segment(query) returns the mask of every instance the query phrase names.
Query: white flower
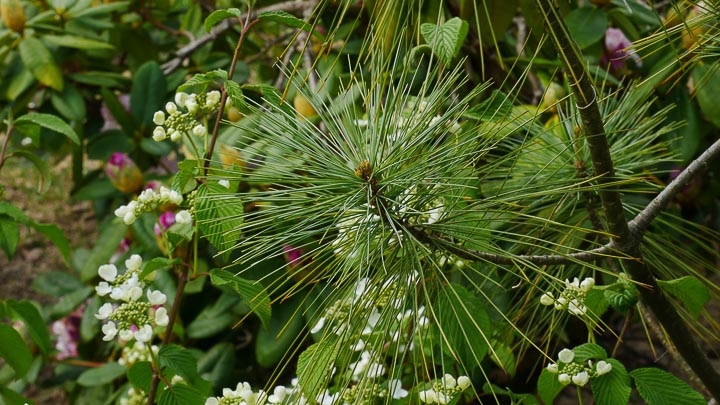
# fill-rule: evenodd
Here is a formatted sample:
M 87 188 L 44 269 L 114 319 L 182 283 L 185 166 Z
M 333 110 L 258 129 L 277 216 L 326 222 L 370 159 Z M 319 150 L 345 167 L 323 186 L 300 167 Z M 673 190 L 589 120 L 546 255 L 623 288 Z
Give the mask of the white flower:
M 176 104 L 181 107 L 184 107 L 186 101 L 188 97 L 188 94 L 183 92 L 177 92 L 175 95 L 174 99 Z
M 113 307 L 111 303 L 105 303 L 98 309 L 98 313 L 94 315 L 97 319 L 102 320 L 109 318 L 110 314 L 111 316 L 113 312 Z
M 177 106 L 176 104 L 172 102 L 168 102 L 165 106 L 166 111 L 171 115 L 175 114 L 177 111 Z M 157 124 L 160 125 L 162 124 Z
M 575 277 L 572 282 L 567 279 L 565 281 L 567 288 L 572 288 L 579 289 L 579 279 L 576 277 Z
M 109 341 L 111 340 L 117 335 L 118 331 L 116 326 L 114 322 L 111 321 L 103 325 L 101 329 L 104 335 L 103 338 L 104 341 Z
M 591 278 L 588 277 L 582 281 L 580 285 L 580 289 L 585 292 L 586 292 L 593 288 L 595 284 L 595 279 Z
M 205 136 L 207 135 L 207 131 L 204 125 L 200 124 L 198 124 L 192 129 L 192 133 L 196 136 L 200 138 Z
M 409 393 L 408 391 L 402 388 L 402 382 L 398 379 L 393 379 L 388 381 L 388 391 L 391 397 L 395 399 L 399 399 L 407 397 Z
M 139 270 L 142 264 L 142 260 L 141 256 L 137 254 L 133 254 L 130 258 L 125 261 L 125 265 L 128 270 Z
M 158 290 L 148 290 L 146 294 L 149 302 L 152 306 L 162 305 L 166 302 L 167 298 L 165 294 Z
M 560 310 L 565 308 L 567 304 L 567 299 L 564 297 L 559 297 L 555 302 L 555 308 L 556 310 Z
M 123 299 L 126 301 L 136 301 L 142 296 L 143 290 L 140 286 L 132 286 L 126 290 Z
M 167 134 L 164 128 L 160 126 L 158 126 L 153 130 L 152 137 L 156 142 L 160 142 L 166 139 L 167 138 Z
M 192 222 L 192 216 L 189 211 L 185 210 L 180 210 L 182 211 L 177 212 L 175 216 L 175 221 L 180 224 L 191 224 Z
M 132 339 L 133 339 L 133 333 L 131 330 L 125 329 L 119 331 L 119 338 L 123 341 L 128 341 Z
M 205 402 L 205 405 L 219 405 L 219 400 L 215 397 L 209 397 L 211 398 L 207 398 Z
M 572 377 L 572 382 L 577 385 L 579 386 L 583 386 L 587 383 L 589 379 L 589 375 L 586 371 L 582 371 L 573 376 Z
M 570 383 L 571 382 L 571 378 L 568 374 L 564 373 L 558 376 L 558 380 L 561 384 L 566 385 Z
M 185 102 L 185 106 L 188 111 L 188 112 L 193 113 L 197 110 L 198 104 L 197 106 L 196 95 L 194 94 L 189 94 L 186 99 Z
M 574 358 L 575 354 L 574 351 L 566 348 L 565 348 L 559 352 L 558 357 L 559 361 L 563 361 L 562 362 L 567 364 L 572 362 Z
M 147 342 L 151 340 L 152 338 L 153 332 L 152 328 L 149 324 L 145 324 L 145 325 L 133 334 L 134 337 L 137 341 L 142 342 Z
M 214 91 L 210 91 L 207 95 L 206 100 L 206 104 L 209 108 L 210 107 L 219 103 L 221 97 L 221 93 L 219 91 L 215 90 Z
M 605 374 L 611 371 L 612 369 L 612 364 L 609 363 L 605 361 L 601 360 L 596 365 L 596 372 L 598 376 Z
M 114 300 L 122 300 L 125 295 L 125 290 L 119 287 L 114 287 L 110 293 L 110 298 Z
M 164 124 L 165 120 L 165 113 L 162 111 L 156 111 L 153 116 L 153 121 L 156 125 L 160 126 Z
M 431 390 L 420 391 L 418 395 L 419 395 L 420 402 L 433 404 L 438 402 L 437 394 L 434 390 L 430 389 Z
M 166 307 L 161 307 L 155 310 L 155 321 L 156 325 L 161 326 L 167 326 L 169 322 L 169 318 Z
M 323 317 L 318 320 L 318 321 L 315 325 L 311 330 L 311 334 L 314 334 L 319 332 L 324 326 L 326 321 L 327 320 Z
M 587 308 L 585 305 L 579 303 L 578 299 L 573 299 L 568 305 L 568 311 L 572 314 L 578 316 L 582 316 L 586 314 Z
M 546 368 L 548 372 L 555 374 L 557 374 L 559 371 L 558 365 L 554 363 L 549 363 Z
M 171 140 L 171 141 L 175 142 L 179 141 L 182 137 L 182 133 L 179 131 L 172 129 L 168 131 L 168 134 Z
M 364 376 L 366 378 L 368 378 L 373 379 L 384 375 L 386 372 L 385 366 L 382 364 L 373 362 L 368 365 L 366 372 Z
M 115 265 L 111 264 L 101 265 L 98 269 L 98 273 L 101 278 L 109 282 L 114 281 L 117 276 L 118 271 Z
M 283 386 L 278 386 L 273 389 L 273 394 L 269 395 L 268 400 L 271 404 L 279 404 L 283 402 L 287 395 L 292 393 L 292 390 L 288 390 Z
M 358 341 L 353 345 L 351 345 L 351 350 L 354 351 L 363 351 L 366 346 L 366 344 L 364 340 L 362 339 L 358 339 Z
M 229 180 L 225 179 L 220 179 L 222 180 L 218 180 L 218 184 L 222 186 L 227 189 L 229 189 L 230 185 L 230 184 Z
M 108 294 L 112 291 L 112 287 L 106 282 L 102 280 L 95 288 L 96 291 L 99 296 L 104 296 Z
M 450 389 L 455 388 L 456 384 L 456 380 L 453 376 L 449 374 L 445 374 L 442 379 L 443 381 L 443 385 L 446 389 Z
M 459 376 L 457 380 L 457 385 L 461 388 L 459 389 L 464 390 L 471 386 L 471 381 L 469 377 L 465 376 Z
M 551 292 L 547 292 L 543 294 L 542 294 L 540 298 L 540 302 L 541 304 L 546 306 L 553 305 L 555 304 L 555 300 L 552 293 Z

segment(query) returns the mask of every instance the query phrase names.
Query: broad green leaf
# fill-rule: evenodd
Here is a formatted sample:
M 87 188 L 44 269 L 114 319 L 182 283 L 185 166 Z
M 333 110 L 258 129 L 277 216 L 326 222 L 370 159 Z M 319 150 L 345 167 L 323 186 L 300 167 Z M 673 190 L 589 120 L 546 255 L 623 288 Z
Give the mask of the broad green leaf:
M 104 4 L 100 4 L 98 5 L 94 4 L 90 7 L 84 7 L 74 8 L 68 13 L 68 17 L 75 19 L 82 19 L 90 17 L 96 19 L 105 16 L 109 17 L 112 12 L 119 11 L 126 11 L 131 2 L 120 1 Z
M 130 98 L 130 108 L 133 115 L 144 125 L 153 126 L 153 115 L 157 111 L 164 105 L 166 90 L 167 92 L 165 77 L 158 63 L 154 61 L 149 61 L 142 65 L 135 73 Z
M 66 35 L 43 35 L 43 40 L 50 44 L 62 47 L 84 50 L 113 50 L 114 46 L 105 42 L 79 36 L 64 34 Z
M 436 299 L 434 311 L 436 315 L 438 333 L 442 338 L 443 351 L 457 360 L 462 361 L 470 368 L 470 364 L 479 365 L 483 360 L 488 351 L 487 339 L 493 332 L 490 319 L 481 300 L 461 285 L 453 284 L 441 286 Z
M 38 125 L 49 130 L 65 135 L 70 140 L 77 145 L 80 145 L 80 140 L 76 132 L 66 123 L 61 119 L 54 115 L 41 113 L 28 113 L 16 119 L 15 124 L 16 126 L 29 125 Z
M 232 80 L 226 80 L 224 84 L 226 90 L 229 98 L 233 105 L 242 111 L 246 110 L 247 108 L 243 94 L 239 84 Z
M 132 116 L 127 110 L 125 105 L 120 101 L 119 96 L 109 89 L 103 86 L 100 91 L 105 105 L 112 115 L 113 117 L 126 134 L 134 133 L 138 125 L 136 121 L 136 117 Z
M 334 365 L 338 352 L 337 342 L 333 339 L 328 338 L 317 343 L 313 344 L 303 351 L 298 358 L 297 365 L 297 374 L 300 387 L 307 398 L 315 398 L 327 385 L 333 372 Z
M 469 27 L 467 22 L 457 17 L 455 17 L 440 25 L 428 23 L 421 24 L 421 33 L 425 41 L 432 49 L 434 53 L 442 63 L 449 64 L 453 58 L 457 55 L 464 40 L 468 33 Z
M 172 177 L 171 188 L 184 194 L 194 190 L 197 185 L 196 177 L 200 170 L 198 166 L 198 161 L 189 159 L 181 161 L 178 165 L 178 172 Z
M 288 352 L 293 343 L 297 340 L 304 325 L 302 314 L 300 308 L 305 296 L 297 294 L 281 303 L 276 304 L 273 308 L 273 315 L 267 328 L 262 328 L 258 331 L 255 350 L 256 357 L 258 364 L 264 367 L 271 367 L 278 363 Z
M 606 374 L 593 378 L 590 380 L 593 397 L 596 403 L 606 405 L 627 405 L 632 391 L 630 378 L 623 364 L 614 359 L 604 360 L 612 365 L 612 370 Z
M 42 224 L 30 221 L 27 225 L 33 228 L 51 241 L 58 249 L 66 263 L 70 264 L 70 245 L 62 230 L 56 224 Z
M 671 374 L 663 370 L 656 368 L 640 368 L 630 372 L 630 376 L 634 379 L 636 389 L 642 398 L 650 405 L 674 405 L 678 404 L 689 405 L 703 405 L 707 403 L 701 394 L 694 390 L 683 381 Z
M 244 205 L 242 200 L 236 196 L 227 198 L 228 192 L 226 188 L 215 181 L 203 184 L 197 189 L 195 203 L 195 213 L 198 226 L 203 236 L 222 253 L 225 253 L 236 244 L 244 218 Z
M 93 288 L 86 286 L 76 290 L 62 296 L 58 302 L 50 308 L 50 315 L 54 318 L 59 318 L 65 316 L 77 308 L 80 304 L 84 302 L 90 294 L 94 292 Z
M 22 60 L 25 65 L 33 74 L 39 82 L 58 91 L 62 91 L 63 87 L 63 77 L 61 72 L 52 55 L 44 43 L 32 36 L 25 36 L 19 44 L 18 49 Z
M 552 373 L 544 368 L 541 372 L 537 382 L 537 391 L 543 403 L 550 405 L 554 403 L 554 400 L 564 387 L 564 385 L 558 381 L 558 374 Z
M 639 293 L 634 284 L 623 282 L 611 285 L 606 289 L 602 290 L 604 296 L 607 301 L 612 307 L 621 312 L 625 312 L 637 304 Z
M 49 331 L 42 316 L 35 305 L 28 301 L 22 301 L 8 300 L 7 303 L 8 308 L 15 312 L 24 322 L 27 327 L 29 334 L 41 350 L 43 354 L 47 355 L 50 351 L 52 346 L 51 344 Z
M 72 84 L 66 84 L 64 87 L 62 92 L 57 92 L 53 91 L 51 95 L 51 102 L 54 108 L 66 119 L 70 121 L 82 121 L 86 116 L 87 111 L 86 110 L 85 101 L 76 87 Z
M 487 0 L 480 2 L 461 2 L 461 5 L 470 5 L 470 9 L 477 5 L 477 11 L 479 22 L 480 41 L 485 45 L 490 46 L 495 43 L 503 40 L 505 33 L 515 17 L 519 3 L 519 0 Z M 469 22 L 473 20 L 468 18 Z
M 204 405 L 208 395 L 202 393 L 193 387 L 181 383 L 172 386 L 160 391 L 158 398 L 158 405 Z
M 575 353 L 575 357 L 573 361 L 579 363 L 583 363 L 590 359 L 604 359 L 608 356 L 605 350 L 602 346 L 592 343 L 584 343 L 572 349 Z
M 204 27 L 207 32 L 210 32 L 212 28 L 222 21 L 228 18 L 238 18 L 242 16 L 242 11 L 236 8 L 229 8 L 227 9 L 221 9 L 214 11 L 206 18 L 204 23 Z
M 20 335 L 15 329 L 3 323 L 0 323 L 0 358 L 4 359 L 10 367 L 14 369 L 18 377 L 25 376 L 29 370 L 33 360 L 33 356 Z
M 144 361 L 133 364 L 127 371 L 127 375 L 128 379 L 133 386 L 142 390 L 148 392 L 151 385 L 152 376 L 153 374 L 151 362 L 147 361 Z
M 12 259 L 17 248 L 20 234 L 18 225 L 15 220 L 3 215 L 4 216 L 0 216 L 0 246 L 5 252 L 9 259 Z
M 161 347 L 158 353 L 158 360 L 161 367 L 166 367 L 174 373 L 184 378 L 188 383 L 192 384 L 197 381 L 200 380 L 195 359 L 189 350 L 174 344 L 170 344 Z
M 211 381 L 215 390 L 228 386 L 234 383 L 232 375 L 236 364 L 235 348 L 231 342 L 220 342 L 208 350 L 203 357 L 198 360 L 198 370 L 205 380 Z
M 77 380 L 78 384 L 85 387 L 89 387 L 102 385 L 110 383 L 125 374 L 125 366 L 119 364 L 115 362 L 107 363 L 97 368 L 88 369 L 79 376 Z
M 33 289 L 40 293 L 56 297 L 60 297 L 85 286 L 77 277 L 68 273 L 59 271 L 49 271 L 38 275 L 33 278 L 32 285 Z
M 569 30 L 572 37 L 577 43 L 580 49 L 584 49 L 598 42 L 603 37 L 608 26 L 608 18 L 606 12 L 601 8 L 593 6 L 584 6 L 571 11 L 565 18 Z
M 97 271 L 100 266 L 108 263 L 111 256 L 115 253 L 120 242 L 126 234 L 126 228 L 124 224 L 116 222 L 108 223 L 100 233 L 96 240 L 93 248 L 89 256 L 84 261 L 83 266 L 80 270 L 80 277 L 82 281 L 88 281 L 97 276 Z
M 324 40 L 325 36 L 309 24 L 289 13 L 283 10 L 272 10 L 259 13 L 257 17 L 259 21 L 267 21 L 276 22 L 291 27 L 300 29 L 309 32 L 311 32 L 321 40 Z
M 698 62 L 695 66 L 692 72 L 692 78 L 696 91 L 695 96 L 699 105 L 703 115 L 706 119 L 714 124 L 716 128 L 720 128 L 720 103 L 717 102 L 717 95 L 720 94 L 720 70 L 717 63 L 709 64 L 705 62 Z
M 180 263 L 180 259 L 171 259 L 164 257 L 156 257 L 148 261 L 144 261 L 141 267 L 141 272 L 139 276 L 141 280 L 150 275 L 156 271 L 170 269 L 174 266 Z
M 697 319 L 705 305 L 710 299 L 710 293 L 706 285 L 694 276 L 686 276 L 672 280 L 658 280 L 658 284 L 661 289 L 678 299 L 684 304 L 693 318 Z
M 132 80 L 118 73 L 99 71 L 86 71 L 69 74 L 68 77 L 75 82 L 94 86 L 103 87 L 117 88 L 125 86 Z
M 185 91 L 191 89 L 198 91 L 204 91 L 212 84 L 223 84 L 227 79 L 227 72 L 221 69 L 218 69 L 204 73 L 196 74 L 180 86 L 179 85 L 178 91 Z
M 232 308 L 241 302 L 241 298 L 233 291 L 224 291 L 212 305 L 206 305 L 200 313 L 187 325 L 186 330 L 189 337 L 195 339 L 199 339 L 206 338 L 229 328 L 238 321 L 238 317 L 232 312 Z
M 36 169 L 39 176 L 37 189 L 40 194 L 44 193 L 50 188 L 50 171 L 46 160 L 37 154 L 27 150 L 16 150 L 12 152 L 12 156 L 16 156 L 21 157 L 31 162 Z
M 32 404 L 31 400 L 23 396 L 10 388 L 4 386 L 0 386 L 0 397 L 4 400 L 6 404 L 11 405 L 25 405 Z
M 241 278 L 225 270 L 217 269 L 213 269 L 210 273 L 212 283 L 217 286 L 227 285 L 240 295 L 254 313 L 258 316 L 265 327 L 268 327 L 272 315 L 269 295 L 263 286 L 259 281 L 249 280 Z

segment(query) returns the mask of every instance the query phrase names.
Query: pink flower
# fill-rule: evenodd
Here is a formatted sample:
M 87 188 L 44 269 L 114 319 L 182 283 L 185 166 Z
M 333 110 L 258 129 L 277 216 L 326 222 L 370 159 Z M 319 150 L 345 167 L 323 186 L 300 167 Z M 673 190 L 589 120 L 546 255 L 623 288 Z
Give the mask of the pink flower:
M 78 343 L 80 340 L 80 325 L 83 315 L 85 309 L 85 305 L 81 305 L 74 311 L 65 317 L 54 322 L 51 326 L 51 332 L 56 338 L 55 348 L 58 352 L 57 359 L 61 360 L 72 357 L 78 357 Z
M 625 59 L 630 58 L 638 67 L 643 65 L 639 56 L 632 50 L 633 44 L 620 29 L 614 28 L 607 28 L 605 35 L 605 53 L 601 59 L 601 64 L 605 65 L 609 64 L 612 69 L 616 71 L 620 71 L 626 67 Z
M 105 171 L 112 184 L 119 190 L 125 193 L 133 193 L 139 191 L 143 184 L 143 177 L 142 173 L 129 156 L 125 153 L 115 152 L 110 157 L 106 164 Z
M 161 236 L 163 232 L 176 223 L 175 213 L 172 211 L 165 211 L 159 216 L 158 221 L 154 224 L 154 229 L 156 236 Z

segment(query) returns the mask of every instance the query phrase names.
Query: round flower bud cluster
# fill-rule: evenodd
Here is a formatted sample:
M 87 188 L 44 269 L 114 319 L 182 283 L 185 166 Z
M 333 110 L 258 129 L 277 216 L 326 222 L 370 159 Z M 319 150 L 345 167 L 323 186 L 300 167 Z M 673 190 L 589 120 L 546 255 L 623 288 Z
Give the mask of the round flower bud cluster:
M 166 295 L 158 290 L 145 289 L 145 283 L 139 279 L 142 258 L 138 255 L 133 255 L 125 261 L 126 271 L 118 275 L 118 268 L 113 264 L 107 264 L 99 266 L 98 273 L 102 280 L 95 289 L 99 297 L 108 296 L 117 303 L 104 303 L 95 315 L 96 319 L 108 321 L 102 326 L 103 340 L 111 342 L 117 335 L 121 341 L 135 340 L 142 343 L 150 342 L 155 334 L 155 328 L 159 326 L 166 326 L 169 321 L 168 311 L 164 306 L 167 300 Z
M 141 390 L 134 387 L 130 387 L 123 395 L 120 399 L 119 404 L 122 405 L 143 405 L 147 404 L 147 397 L 144 391 Z
M 191 94 L 180 92 L 176 93 L 174 101 L 168 102 L 165 107 L 165 111 L 156 111 L 153 117 L 153 121 L 157 126 L 153 132 L 153 139 L 159 142 L 169 138 L 173 141 L 179 141 L 184 134 L 191 134 L 200 138 L 207 136 L 207 131 L 206 126 L 197 119 L 202 118 L 215 111 L 219 108 L 221 96 L 220 91 L 211 91 L 207 93 Z
M 150 348 L 142 342 L 136 341 L 134 345 L 126 345 L 122 351 L 121 356 L 118 360 L 118 364 L 125 366 L 128 368 L 137 362 L 152 361 L 152 357 L 158 355 L 159 351 L 159 347 L 153 344 Z
M 595 283 L 594 278 L 585 278 L 581 283 L 576 276 L 571 283 L 567 278 L 565 281 L 565 289 L 560 293 L 559 297 L 555 298 L 552 292 L 545 292 L 540 298 L 540 304 L 547 306 L 554 306 L 556 310 L 566 310 L 571 314 L 580 317 L 584 316 L 587 312 L 587 308 L 584 303 L 587 293 L 594 287 Z
M 121 206 L 115 210 L 114 214 L 118 217 L 123 219 L 123 221 L 126 225 L 130 225 L 141 215 L 146 212 L 150 212 L 155 210 L 159 207 L 165 205 L 179 205 L 184 201 L 182 196 L 179 192 L 162 186 L 157 190 L 150 188 L 144 190 L 137 198 L 126 205 Z M 178 212 L 175 216 L 175 221 L 180 222 L 178 215 L 181 219 L 185 219 L 191 218 L 190 214 Z
M 564 385 L 572 383 L 581 387 L 585 385 L 592 378 L 606 374 L 612 370 L 612 365 L 604 360 L 601 360 L 594 364 L 592 360 L 589 360 L 585 363 L 575 362 L 575 351 L 565 348 L 558 353 L 558 362 L 549 364 L 546 368 L 549 372 L 558 375 L 558 381 Z
M 471 382 L 468 376 L 460 376 L 456 379 L 451 374 L 445 374 L 442 378 L 433 382 L 431 388 L 418 393 L 420 401 L 429 404 L 447 404 L 451 402 L 455 396 L 471 386 Z

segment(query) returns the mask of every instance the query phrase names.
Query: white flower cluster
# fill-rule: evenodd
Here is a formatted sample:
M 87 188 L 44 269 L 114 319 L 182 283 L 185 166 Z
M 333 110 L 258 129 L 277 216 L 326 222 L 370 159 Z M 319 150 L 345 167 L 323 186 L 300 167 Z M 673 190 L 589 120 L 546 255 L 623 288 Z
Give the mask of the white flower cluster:
M 156 111 L 153 117 L 153 121 L 157 126 L 153 132 L 153 139 L 158 142 L 162 141 L 168 138 L 175 142 L 180 140 L 184 134 L 192 134 L 197 137 L 201 138 L 207 135 L 207 127 L 196 118 L 203 117 L 216 110 L 220 106 L 221 95 L 219 91 L 211 91 L 207 93 L 191 94 L 180 92 L 176 93 L 174 102 L 168 102 L 165 107 L 165 111 Z
M 159 326 L 166 326 L 170 320 L 165 305 L 167 298 L 165 294 L 157 290 L 145 289 L 145 284 L 139 277 L 142 259 L 139 255 L 135 254 L 125 261 L 126 271 L 122 274 L 118 274 L 118 268 L 113 264 L 107 264 L 99 266 L 98 273 L 102 280 L 95 289 L 99 297 L 108 296 L 117 303 L 104 303 L 95 315 L 96 319 L 108 321 L 102 326 L 103 340 L 111 342 L 117 335 L 121 341 L 135 340 L 142 343 L 150 342 L 155 333 L 155 328 Z M 144 296 L 148 300 L 141 300 Z
M 423 403 L 432 404 L 448 404 L 457 395 L 472 385 L 468 376 L 460 376 L 456 379 L 451 374 L 445 374 L 442 378 L 433 382 L 430 388 L 419 392 L 419 398 Z
M 118 360 L 118 364 L 125 366 L 128 368 L 137 362 L 152 361 L 152 357 L 158 355 L 159 351 L 159 346 L 155 345 L 150 346 L 150 348 L 145 344 L 137 340 L 134 345 L 126 345 L 122 351 L 121 356 Z
M 143 405 L 147 404 L 147 398 L 146 394 L 142 390 L 134 388 L 135 387 L 130 387 L 122 396 L 119 401 L 119 405 Z
M 574 362 L 575 356 L 575 351 L 565 348 L 558 353 L 558 363 L 552 363 L 547 366 L 547 370 L 551 373 L 558 375 L 558 381 L 564 385 L 572 383 L 581 387 L 585 385 L 592 378 L 606 374 L 612 370 L 612 365 L 604 360 L 601 360 L 594 364 L 592 360 L 589 360 L 585 363 Z
M 331 397 L 327 392 L 319 395 L 316 401 L 308 401 L 297 384 L 298 380 L 294 377 L 291 388 L 280 385 L 275 387 L 270 395 L 263 390 L 254 391 L 248 382 L 244 382 L 238 383 L 235 389 L 223 388 L 221 397 L 211 397 L 206 400 L 205 405 L 268 405 L 283 404 L 306 405 L 312 403 L 317 403 L 323 405 L 330 405 L 336 402 L 325 402 Z
M 146 212 L 150 212 L 155 210 L 160 206 L 168 204 L 180 205 L 183 201 L 182 195 L 178 192 L 161 185 L 157 191 L 151 188 L 146 189 L 134 200 L 125 205 L 121 206 L 114 211 L 115 216 L 121 218 L 126 225 L 130 225 L 141 215 Z M 182 223 L 183 220 L 189 223 L 193 220 L 190 213 L 186 211 L 180 211 L 175 216 L 176 222 Z
M 560 293 L 559 297 L 555 298 L 552 292 L 545 292 L 540 298 L 540 304 L 547 306 L 554 306 L 556 310 L 566 310 L 573 315 L 580 317 L 584 316 L 588 310 L 585 304 L 585 298 L 588 292 L 594 287 L 595 283 L 594 278 L 585 278 L 581 283 L 576 276 L 571 283 L 567 278 L 565 281 L 565 289 Z

